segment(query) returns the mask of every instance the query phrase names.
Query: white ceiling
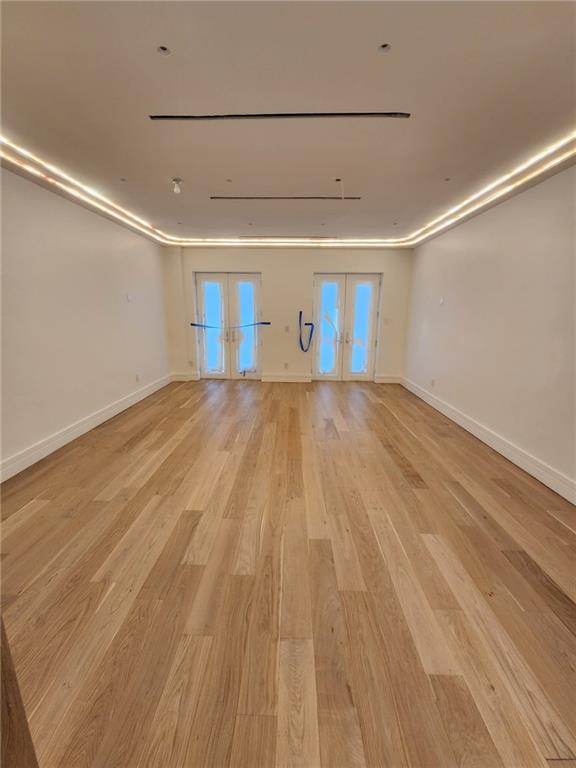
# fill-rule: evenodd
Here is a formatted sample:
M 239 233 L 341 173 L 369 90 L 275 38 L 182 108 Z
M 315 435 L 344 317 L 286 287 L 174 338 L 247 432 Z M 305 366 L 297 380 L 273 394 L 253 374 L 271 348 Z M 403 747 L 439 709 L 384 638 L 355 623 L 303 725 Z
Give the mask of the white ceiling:
M 571 130 L 575 123 L 575 4 L 564 2 L 291 2 L 3 2 L 2 7 L 2 115 L 4 135 L 97 188 L 100 192 L 172 234 L 187 236 L 403 236 Z M 409 111 L 410 120 L 303 120 L 246 122 L 160 123 L 147 119 L 155 113 L 305 112 L 313 111 Z M 344 178 L 346 195 L 361 195 L 362 201 L 210 201 L 209 195 L 338 195 L 337 177 Z M 174 196 L 169 180 L 182 176 L 183 194 Z M 158 45 L 169 45 L 171 56 L 158 55 Z M 381 43 L 391 43 L 388 54 L 378 51 Z

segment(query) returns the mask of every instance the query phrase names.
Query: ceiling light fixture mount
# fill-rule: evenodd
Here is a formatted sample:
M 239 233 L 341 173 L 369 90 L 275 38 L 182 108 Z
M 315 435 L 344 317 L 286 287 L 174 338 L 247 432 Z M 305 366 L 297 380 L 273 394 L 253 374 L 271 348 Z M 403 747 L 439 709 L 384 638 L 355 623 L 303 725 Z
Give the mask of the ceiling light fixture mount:
M 177 195 L 181 194 L 182 190 L 181 186 L 182 182 L 182 178 L 176 177 L 172 179 L 173 189 L 174 194 L 178 194 Z
M 171 51 L 168 47 L 164 45 L 161 45 L 157 47 L 157 51 L 160 55 L 167 56 L 171 55 Z
M 391 45 L 388 43 L 382 43 L 384 44 L 380 44 L 379 49 L 382 52 L 389 52 L 391 49 Z

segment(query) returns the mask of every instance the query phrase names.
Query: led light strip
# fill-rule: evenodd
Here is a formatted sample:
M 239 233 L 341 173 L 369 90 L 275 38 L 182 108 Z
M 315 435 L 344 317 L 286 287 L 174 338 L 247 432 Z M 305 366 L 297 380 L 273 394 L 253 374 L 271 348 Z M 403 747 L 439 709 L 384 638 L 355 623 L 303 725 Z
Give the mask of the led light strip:
M 49 176 L 42 171 L 12 156 L 0 149 L 0 158 L 36 177 L 60 189 L 68 194 L 109 215 L 150 237 L 152 237 L 160 242 L 164 241 L 154 233 L 152 229 L 141 226 L 134 221 L 119 213 L 113 209 L 102 204 L 80 191 Z
M 313 247 L 318 248 L 391 248 L 413 247 L 482 209 L 576 155 L 576 131 L 551 145 L 508 173 L 500 177 L 447 211 L 405 237 L 395 238 L 267 238 L 239 237 L 217 238 L 185 238 L 166 233 L 77 180 L 57 167 L 45 161 L 0 135 L 0 157 L 8 163 L 64 192 L 162 244 L 186 247 L 270 247 L 293 248 Z
M 423 232 L 433 227 L 437 224 L 449 218 L 455 213 L 487 194 L 497 187 L 504 184 L 541 161 L 549 157 L 567 145 L 576 142 L 576 131 L 575 131 L 554 144 L 550 145 L 542 151 L 508 173 L 500 177 L 486 186 L 478 192 L 458 204 L 414 232 L 409 237 L 413 240 Z M 529 181 L 528 177 L 525 181 L 521 180 L 514 184 L 513 188 Z M 538 171 L 538 175 L 545 172 L 549 166 Z M 476 206 L 464 215 L 468 215 L 474 210 L 478 210 Z M 507 192 L 502 192 L 500 196 L 506 194 L 510 191 L 507 187 Z M 575 146 L 570 153 L 573 154 L 576 152 Z M 535 178 L 532 173 L 529 178 Z M 482 205 L 489 204 L 483 202 Z
M 509 194 L 514 190 L 530 182 L 560 164 L 576 156 L 576 147 L 573 148 L 560 155 L 556 156 L 530 173 L 525 175 L 516 181 L 498 189 L 491 196 L 484 198 L 477 204 L 463 210 L 457 215 L 447 219 L 442 217 L 436 221 L 442 222 L 434 228 L 430 224 L 410 236 L 412 246 L 420 243 L 445 229 L 449 228 L 462 219 L 471 216 L 476 212 L 490 205 L 497 200 Z M 423 233 L 418 236 L 414 236 L 418 233 Z

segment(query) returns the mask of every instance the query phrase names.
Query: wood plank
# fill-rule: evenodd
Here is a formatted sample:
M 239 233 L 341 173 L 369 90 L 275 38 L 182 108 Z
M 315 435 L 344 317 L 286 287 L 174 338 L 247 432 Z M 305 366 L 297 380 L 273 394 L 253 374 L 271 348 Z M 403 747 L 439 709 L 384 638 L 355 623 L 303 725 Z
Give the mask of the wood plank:
M 256 715 L 238 715 L 236 718 L 230 763 L 230 768 L 254 768 L 258 766 L 275 766 L 277 717 Z
M 184 759 L 198 702 L 200 688 L 207 664 L 212 641 L 212 637 L 194 637 L 186 634 L 181 640 L 175 655 L 173 663 L 155 714 L 150 733 L 147 738 L 145 747 L 138 764 L 142 768 L 152 768 L 159 766 L 184 765 Z
M 435 611 L 449 644 L 460 663 L 464 677 L 499 754 L 505 766 L 521 766 L 525 768 L 545 768 L 547 764 L 545 759 L 525 725 L 523 716 L 510 694 L 494 662 L 474 633 L 461 611 Z
M 469 689 L 461 676 L 439 675 L 432 675 L 431 679 L 442 720 L 459 765 L 468 768 L 505 768 L 478 710 Z
M 6 768 L 39 768 L 33 745 L 26 714 L 20 693 L 4 625 L 2 620 L 1 626 L 1 764 Z
M 576 509 L 400 386 L 356 382 L 296 384 L 206 381 L 171 384 L 3 484 L 3 616 L 34 745 L 41 768 L 223 767 L 380 768 L 567 768 L 576 758 L 576 610 L 573 601 Z
M 312 626 L 310 600 L 310 591 L 308 569 L 308 546 L 305 511 L 305 505 L 303 499 L 294 499 L 287 504 L 283 541 L 282 561 L 281 610 L 280 637 L 284 639 L 288 638 L 299 639 L 312 638 Z
M 532 737 L 545 757 L 562 759 L 574 757 L 576 747 L 576 738 L 553 706 L 534 673 L 498 621 L 466 572 L 454 551 L 438 536 L 424 535 L 428 546 L 439 565 L 454 585 L 462 610 L 472 623 L 480 641 L 484 644 L 511 695 L 515 700 L 519 711 L 528 725 Z
M 299 640 L 287 639 L 280 642 L 278 726 L 276 756 L 276 768 L 312 768 L 320 765 L 318 723 L 313 644 L 311 640 Z

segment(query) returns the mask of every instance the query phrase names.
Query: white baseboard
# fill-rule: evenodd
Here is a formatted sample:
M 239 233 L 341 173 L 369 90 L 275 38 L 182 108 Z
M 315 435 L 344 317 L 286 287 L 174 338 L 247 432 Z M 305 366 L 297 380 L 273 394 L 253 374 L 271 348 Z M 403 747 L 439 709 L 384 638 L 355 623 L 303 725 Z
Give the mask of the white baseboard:
M 410 380 L 404 379 L 403 384 L 407 389 L 452 420 L 541 482 L 572 503 L 576 503 L 576 481 L 567 476 L 505 438 L 421 387 Z
M 266 374 L 262 376 L 262 382 L 281 382 L 288 383 L 293 382 L 308 383 L 312 381 L 311 375 L 301 374 L 279 373 L 277 374 Z
M 170 380 L 173 382 L 181 382 L 196 381 L 200 380 L 200 374 L 196 371 L 189 372 L 172 372 L 170 375 Z
M 409 380 L 394 376 L 375 376 L 375 383 L 399 383 L 433 407 L 572 503 L 576 503 L 576 481 L 565 475 L 451 405 Z M 80 436 L 157 391 L 172 381 L 192 381 L 200 379 L 197 372 L 187 373 L 172 373 L 151 383 L 60 430 L 0 462 L 0 482 L 8 479 Z M 312 377 L 300 374 L 263 375 L 262 382 L 295 382 L 308 383 Z
M 4 459 L 0 462 L 0 481 L 4 481 L 20 472 L 70 442 L 167 385 L 171 381 L 171 377 L 167 375 L 104 407 L 75 422 L 11 456 Z

